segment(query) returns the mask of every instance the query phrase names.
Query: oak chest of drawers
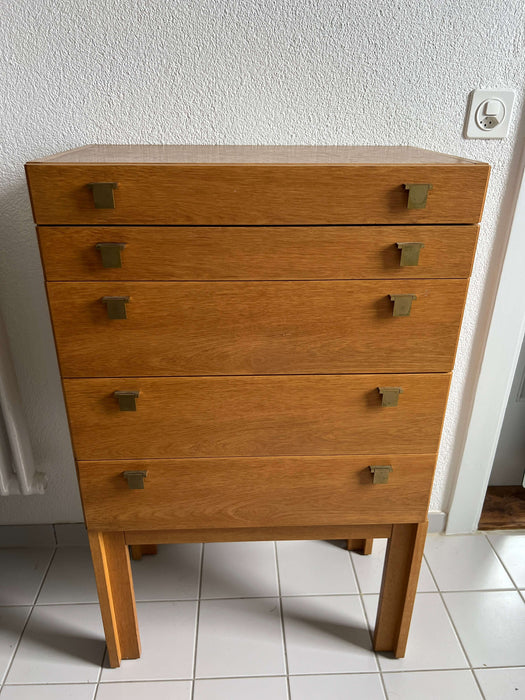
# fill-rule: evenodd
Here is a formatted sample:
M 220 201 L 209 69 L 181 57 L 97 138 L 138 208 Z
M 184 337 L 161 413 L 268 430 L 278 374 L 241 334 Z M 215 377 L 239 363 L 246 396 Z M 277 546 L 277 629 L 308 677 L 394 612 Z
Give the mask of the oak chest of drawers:
M 45 272 L 49 302 L 111 665 L 140 655 L 128 546 L 166 542 L 344 538 L 356 549 L 377 536 L 390 538 L 373 646 L 404 654 L 426 529 L 428 503 L 458 335 L 489 171 L 485 164 L 407 147 L 246 147 L 88 146 L 26 165 Z

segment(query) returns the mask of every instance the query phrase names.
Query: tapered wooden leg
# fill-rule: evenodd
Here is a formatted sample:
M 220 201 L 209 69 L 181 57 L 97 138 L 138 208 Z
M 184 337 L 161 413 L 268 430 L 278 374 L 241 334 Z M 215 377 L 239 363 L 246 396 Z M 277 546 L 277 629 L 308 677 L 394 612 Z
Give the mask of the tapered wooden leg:
M 119 667 L 121 659 L 131 659 L 140 657 L 140 646 L 133 585 L 132 581 L 128 546 L 125 544 L 124 532 L 108 532 L 88 531 L 89 538 L 103 623 L 107 646 L 110 666 Z
M 380 599 L 376 622 L 374 638 L 374 650 L 379 651 L 393 651 L 396 658 L 404 657 L 414 602 L 428 523 L 421 523 L 393 525 L 391 537 L 388 543 L 384 568 Z
M 348 551 L 354 551 L 359 552 L 364 555 L 369 555 L 372 553 L 373 539 L 347 539 L 347 547 Z
M 139 545 L 130 545 L 131 557 L 134 560 L 141 560 L 143 555 L 157 555 L 157 545 L 153 544 L 146 544 L 142 545 L 138 544 Z

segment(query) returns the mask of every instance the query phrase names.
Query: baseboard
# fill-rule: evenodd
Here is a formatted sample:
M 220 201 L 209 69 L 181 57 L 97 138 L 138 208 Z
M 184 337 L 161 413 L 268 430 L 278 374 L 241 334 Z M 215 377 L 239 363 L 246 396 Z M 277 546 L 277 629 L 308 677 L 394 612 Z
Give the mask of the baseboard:
M 55 530 L 53 525 L 46 524 L 42 525 L 6 525 L 0 526 L 0 548 L 19 547 L 49 547 L 54 548 L 56 544 Z
M 447 518 L 447 513 L 440 511 L 430 511 L 428 514 L 428 519 L 429 523 L 428 532 L 431 533 L 443 533 L 445 530 Z
M 87 546 L 89 545 L 86 527 L 84 523 L 75 523 L 73 524 L 58 524 L 54 525 L 57 544 L 59 546 Z
M 0 525 L 0 548 L 17 547 L 44 547 L 67 546 L 88 546 L 88 540 L 85 523 L 66 523 L 68 524 L 16 525 Z M 429 525 L 428 531 L 434 533 L 444 532 L 446 523 L 447 513 L 440 511 L 432 511 L 428 513 Z

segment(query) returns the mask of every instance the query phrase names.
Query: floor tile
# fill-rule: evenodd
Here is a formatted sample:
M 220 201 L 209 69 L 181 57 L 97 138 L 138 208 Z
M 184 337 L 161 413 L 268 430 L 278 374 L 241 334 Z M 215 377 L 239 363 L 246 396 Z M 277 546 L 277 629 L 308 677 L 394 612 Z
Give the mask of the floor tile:
M 10 683 L 89 683 L 97 680 L 105 648 L 105 644 L 98 605 L 57 605 L 34 607 L 6 681 Z
M 138 660 L 125 660 L 119 668 L 103 668 L 101 681 L 120 681 L 168 679 L 192 679 L 197 603 L 192 601 L 181 601 L 179 602 L 152 602 L 136 604 L 142 649 L 142 655 Z
M 425 556 L 439 588 L 442 591 L 479 590 L 514 588 L 513 584 L 485 537 L 481 533 L 472 535 L 458 535 L 454 536 L 432 535 L 427 538 L 425 549 Z
M 349 700 L 350 698 L 372 700 L 386 700 L 379 674 L 346 674 L 341 675 L 299 676 L 290 677 L 291 700 Z
M 373 545 L 373 550 L 371 555 L 364 555 L 352 552 L 351 556 L 361 591 L 364 594 L 371 594 L 380 592 L 386 548 L 388 539 L 375 539 Z M 417 588 L 418 592 L 432 592 L 437 590 L 429 569 L 425 561 L 423 559 Z
M 174 600 L 198 599 L 199 586 L 202 544 L 174 544 L 172 545 L 159 545 L 157 555 L 145 555 L 140 561 L 132 561 L 132 573 L 137 601 Z
M 457 669 L 466 668 L 468 664 L 442 601 L 438 593 L 422 593 L 416 595 L 414 608 L 405 658 L 396 659 L 389 653 L 378 653 L 378 658 L 381 669 L 385 671 L 406 671 L 433 670 L 453 668 Z M 367 596 L 363 596 L 367 616 L 372 626 L 375 622 L 378 596 Z
M 97 693 L 96 700 L 191 700 L 192 685 L 192 681 L 157 681 L 153 682 L 135 682 L 101 683 Z
M 94 573 L 89 548 L 81 547 L 61 547 L 57 550 L 41 591 L 37 600 L 37 605 L 46 604 L 75 603 L 94 603 L 98 602 Z
M 52 556 L 54 550 L 46 548 L 14 548 L 0 550 L 0 605 L 30 605 L 34 603 L 37 594 Z
M 525 665 L 525 603 L 516 591 L 485 591 L 481 592 L 461 592 L 444 594 L 444 599 L 456 628 L 473 667 L 510 666 Z
M 519 668 L 483 669 L 476 669 L 474 672 L 479 682 L 485 696 L 485 700 L 517 700 L 520 698 L 525 698 L 525 668 Z
M 283 541 L 277 543 L 277 550 L 281 590 L 282 596 L 301 595 L 349 594 L 359 593 L 348 551 L 335 543 L 327 541 Z
M 0 607 L 0 684 L 5 676 L 25 624 L 32 607 L 20 607 Z
M 261 677 L 256 678 L 214 679 L 203 679 L 195 681 L 194 700 L 288 700 L 286 677 Z
M 389 700 L 443 700 L 484 700 L 470 670 L 446 670 L 444 671 L 410 672 L 398 673 L 385 673 L 383 677 Z
M 201 598 L 210 598 L 247 597 L 253 596 L 270 597 L 279 595 L 278 588 L 275 557 L 275 547 L 273 542 L 235 542 L 231 543 L 213 543 L 204 545 L 203 572 Z
M 377 667 L 374 655 L 371 651 L 371 641 L 359 595 L 354 596 L 332 596 L 292 597 L 283 599 L 283 606 L 286 646 L 290 674 L 301 674 L 344 673 L 376 671 Z
M 96 689 L 96 684 L 65 684 L 61 685 L 29 685 L 5 686 L 0 694 L 0 700 L 93 700 Z
M 206 600 L 201 602 L 196 663 L 196 677 L 217 677 L 283 675 L 285 671 L 279 600 L 275 598 L 250 598 L 246 599 Z
M 517 586 L 521 588 L 525 587 L 525 534 L 493 533 L 487 533 L 487 536 Z

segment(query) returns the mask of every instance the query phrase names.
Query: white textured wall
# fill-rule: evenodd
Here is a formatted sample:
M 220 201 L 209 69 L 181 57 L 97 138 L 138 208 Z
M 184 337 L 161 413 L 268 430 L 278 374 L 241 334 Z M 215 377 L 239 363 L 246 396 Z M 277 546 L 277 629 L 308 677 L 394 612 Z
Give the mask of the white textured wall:
M 5 74 L 0 130 L 2 155 L 0 193 L 0 303 L 10 335 L 39 469 L 48 472 L 50 483 L 47 496 L 0 499 L 0 522 L 8 523 L 79 521 L 81 513 L 36 242 L 23 171 L 24 161 L 89 143 L 298 144 L 407 144 L 491 162 L 493 170 L 445 427 L 431 508 L 446 509 L 458 461 L 458 446 L 468 414 L 468 388 L 475 376 L 507 231 L 505 190 L 516 166 L 519 118 L 523 101 L 525 5 L 522 0 L 290 0 L 101 0 L 19 0 L 3 4 L 1 69 Z M 461 137 L 467 96 L 476 87 L 515 87 L 518 98 L 510 135 L 505 141 L 467 141 Z

